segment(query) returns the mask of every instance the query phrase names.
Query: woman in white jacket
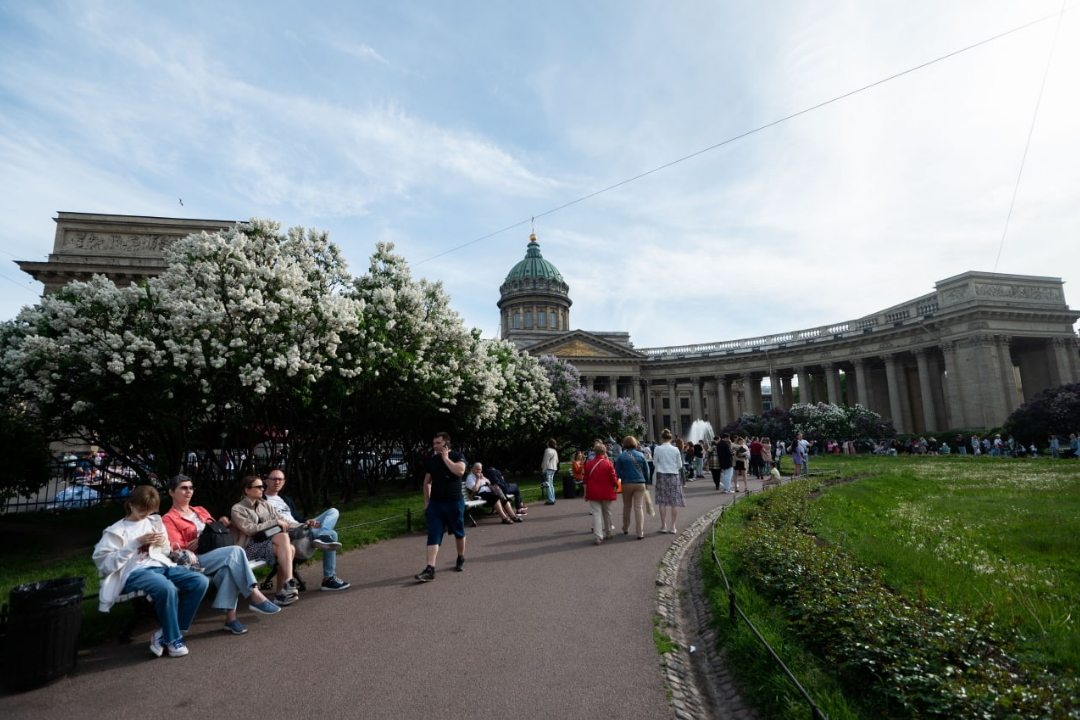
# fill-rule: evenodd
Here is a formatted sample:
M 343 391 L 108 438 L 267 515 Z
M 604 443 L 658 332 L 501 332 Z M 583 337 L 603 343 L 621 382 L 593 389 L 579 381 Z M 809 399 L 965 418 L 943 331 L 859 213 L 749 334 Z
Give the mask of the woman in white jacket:
M 126 517 L 106 528 L 93 553 L 93 559 L 102 577 L 99 595 L 99 610 L 107 612 L 121 594 L 142 590 L 152 597 L 161 628 L 151 636 L 150 651 L 159 658 L 165 652 L 171 657 L 182 657 L 189 653 L 181 634 L 188 631 L 209 584 L 208 578 L 200 573 L 178 565 L 169 558 L 170 548 L 167 534 L 160 516 L 156 514 L 160 504 L 159 492 L 151 486 L 140 486 L 134 490 L 125 505 Z

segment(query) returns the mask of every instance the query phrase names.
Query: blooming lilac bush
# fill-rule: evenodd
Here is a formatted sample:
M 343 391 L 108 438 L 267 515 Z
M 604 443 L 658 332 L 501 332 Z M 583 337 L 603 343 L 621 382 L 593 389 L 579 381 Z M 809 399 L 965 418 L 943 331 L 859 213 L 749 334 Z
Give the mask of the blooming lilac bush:
M 1003 429 L 1003 434 L 1013 435 L 1016 440 L 1027 445 L 1033 442 L 1044 445 L 1051 434 L 1057 435 L 1062 440 L 1062 446 L 1068 444 L 1063 440 L 1080 427 L 1080 383 L 1070 383 L 1047 389 L 1035 395 L 1010 414 Z
M 141 286 L 118 287 L 100 275 L 85 283 L 73 283 L 0 327 L 0 403 L 32 415 L 52 439 L 71 439 L 98 446 L 141 470 L 136 454 L 153 455 L 153 469 L 159 476 L 175 473 L 186 450 L 216 450 L 228 439 L 234 447 L 250 448 L 264 440 L 288 466 L 293 489 L 305 503 L 343 479 L 342 469 L 357 448 L 391 449 L 426 444 L 434 430 L 484 430 L 495 443 L 500 433 L 532 433 L 551 422 L 556 404 L 540 364 L 505 343 L 485 341 L 464 326 L 439 283 L 413 279 L 405 260 L 387 244 L 377 244 L 365 275 L 351 278 L 339 251 L 325 233 L 297 228 L 282 232 L 278 223 L 256 219 L 221 232 L 194 234 L 171 245 L 164 273 Z
M 595 438 L 621 438 L 627 435 L 642 436 L 645 431 L 646 425 L 639 408 L 628 398 L 614 398 L 606 393 L 594 391 L 581 386 L 579 373 L 572 364 L 562 359 L 551 356 L 542 356 L 539 361 L 547 373 L 557 404 L 557 423 L 550 428 L 550 434 L 566 445 L 582 448 L 590 447 Z

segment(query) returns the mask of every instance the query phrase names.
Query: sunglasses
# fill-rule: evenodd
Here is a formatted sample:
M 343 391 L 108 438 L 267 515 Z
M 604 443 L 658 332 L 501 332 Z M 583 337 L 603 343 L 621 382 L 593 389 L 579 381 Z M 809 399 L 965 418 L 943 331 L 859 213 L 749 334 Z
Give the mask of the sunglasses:
M 253 485 L 248 488 L 250 489 L 257 489 L 262 490 L 266 487 L 263 485 Z

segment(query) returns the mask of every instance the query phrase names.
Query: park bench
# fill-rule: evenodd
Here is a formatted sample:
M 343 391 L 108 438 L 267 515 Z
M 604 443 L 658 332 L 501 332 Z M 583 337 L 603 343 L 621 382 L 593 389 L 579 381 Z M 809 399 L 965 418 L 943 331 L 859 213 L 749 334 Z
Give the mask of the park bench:
M 116 599 L 115 603 L 132 602 L 132 615 L 130 621 L 121 631 L 118 637 L 118 641 L 125 644 L 131 643 L 137 623 L 144 618 L 153 617 L 152 600 L 144 589 L 132 592 L 121 594 Z M 254 561 L 248 560 L 249 566 L 252 570 L 266 565 L 265 561 L 259 560 Z

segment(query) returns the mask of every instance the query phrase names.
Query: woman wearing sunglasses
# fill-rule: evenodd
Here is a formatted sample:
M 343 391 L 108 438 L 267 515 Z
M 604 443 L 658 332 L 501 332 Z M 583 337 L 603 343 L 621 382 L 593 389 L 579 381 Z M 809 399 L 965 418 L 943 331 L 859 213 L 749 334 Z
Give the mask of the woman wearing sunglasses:
M 292 604 L 298 599 L 298 585 L 293 576 L 294 550 L 287 531 L 295 527 L 299 527 L 299 523 L 291 525 L 277 514 L 276 510 L 263 498 L 264 480 L 255 476 L 247 476 L 240 482 L 244 498 L 232 507 L 230 528 L 236 545 L 242 546 L 248 560 L 260 560 L 277 565 L 275 596 L 273 602 L 282 607 Z
M 213 522 L 214 518 L 204 507 L 191 505 L 194 489 L 193 481 L 183 474 L 170 479 L 168 485 L 173 507 L 162 517 L 169 541 L 174 550 L 191 553 L 196 559 L 197 564 L 207 576 L 212 578 L 218 589 L 212 607 L 226 611 L 225 629 L 234 634 L 243 634 L 248 630 L 237 618 L 237 597 L 240 593 L 249 598 L 249 609 L 260 614 L 275 614 L 281 609 L 265 597 L 259 590 L 243 548 L 233 545 L 218 548 L 202 554 L 197 554 L 200 535 L 207 524 Z M 219 520 L 226 525 L 230 524 L 228 518 L 223 517 Z

